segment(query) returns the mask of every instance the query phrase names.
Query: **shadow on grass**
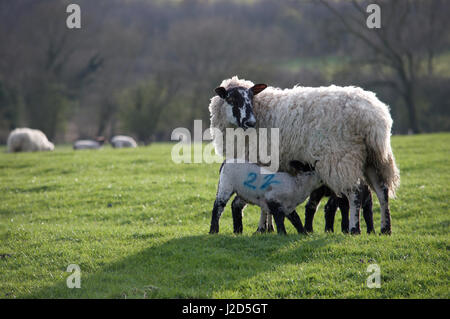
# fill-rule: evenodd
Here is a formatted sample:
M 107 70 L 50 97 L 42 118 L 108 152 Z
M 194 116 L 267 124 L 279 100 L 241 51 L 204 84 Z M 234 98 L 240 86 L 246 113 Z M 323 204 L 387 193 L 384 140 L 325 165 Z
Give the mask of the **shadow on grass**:
M 65 280 L 58 281 L 55 285 L 39 289 L 28 295 L 20 296 L 26 298 L 139 298 L 145 297 L 154 298 L 211 298 L 216 291 L 233 290 L 239 289 L 242 280 L 259 280 L 254 276 L 264 276 L 265 272 L 276 271 L 278 266 L 286 264 L 300 264 L 305 261 L 312 258 L 317 249 L 323 249 L 329 243 L 335 243 L 343 240 L 342 236 L 329 236 L 325 234 L 320 236 L 308 236 L 290 235 L 286 236 L 268 235 L 241 236 L 227 235 L 209 235 L 189 236 L 172 239 L 141 251 L 102 268 L 90 274 L 83 275 L 83 268 L 81 264 L 81 289 L 68 289 Z

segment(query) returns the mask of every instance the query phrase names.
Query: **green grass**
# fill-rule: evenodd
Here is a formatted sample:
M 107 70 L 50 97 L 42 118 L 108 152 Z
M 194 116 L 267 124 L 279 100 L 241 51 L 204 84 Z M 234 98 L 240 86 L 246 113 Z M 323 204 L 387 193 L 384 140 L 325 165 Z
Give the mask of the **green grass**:
M 284 237 L 274 234 L 254 235 L 260 212 L 256 207 L 247 207 L 244 218 L 244 234 L 233 236 L 231 212 L 228 205 L 221 220 L 221 234 L 208 236 L 211 209 L 215 198 L 219 164 L 174 164 L 170 159 L 171 144 L 157 144 L 132 150 L 73 151 L 68 147 L 58 147 L 54 153 L 7 154 L 2 151 L 0 157 L 0 298 L 202 298 L 449 298 L 449 227 L 449 182 L 450 134 L 392 137 L 393 148 L 401 171 L 402 183 L 397 199 L 391 202 L 393 236 L 367 235 L 354 236 L 324 233 L 323 203 L 315 219 L 315 233 L 309 236 L 298 236 L 290 223 L 285 223 L 289 235 Z M 370 289 L 366 287 L 367 268 L 370 263 L 378 263 L 381 273 L 381 289 Z M 78 264 L 81 269 L 81 289 L 69 289 L 66 285 L 68 264 Z M 379 233 L 379 207 L 377 201 L 374 206 L 376 227 Z M 304 205 L 297 209 L 304 220 Z M 336 231 L 341 220 L 337 217 Z

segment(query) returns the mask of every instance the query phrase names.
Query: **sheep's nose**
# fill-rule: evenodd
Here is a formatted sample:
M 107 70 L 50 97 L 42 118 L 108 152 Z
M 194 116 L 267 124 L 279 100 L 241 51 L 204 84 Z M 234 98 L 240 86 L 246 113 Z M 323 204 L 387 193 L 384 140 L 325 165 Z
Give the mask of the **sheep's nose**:
M 250 128 L 254 128 L 256 124 L 256 120 L 254 119 L 250 119 L 245 122 L 245 126 L 249 127 Z

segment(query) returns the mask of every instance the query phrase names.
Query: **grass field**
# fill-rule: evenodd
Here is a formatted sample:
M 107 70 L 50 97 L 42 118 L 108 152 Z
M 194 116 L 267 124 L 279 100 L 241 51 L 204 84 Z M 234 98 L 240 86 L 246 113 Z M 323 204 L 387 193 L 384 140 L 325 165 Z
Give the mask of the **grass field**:
M 298 235 L 290 223 L 286 223 L 288 237 L 272 234 L 254 235 L 260 212 L 256 207 L 247 207 L 244 217 L 244 234 L 233 236 L 230 207 L 226 209 L 221 220 L 221 232 L 217 235 L 208 235 L 211 211 L 216 191 L 219 164 L 174 164 L 170 159 L 171 144 L 155 144 L 137 149 L 86 151 L 75 152 L 69 147 L 58 147 L 54 153 L 6 154 L 0 149 L 0 298 L 292 298 L 450 298 L 449 252 L 450 204 L 450 133 L 414 136 L 396 136 L 392 138 L 393 147 L 401 172 L 402 183 L 396 200 L 391 201 L 393 236 L 366 235 L 355 236 L 324 233 L 323 202 L 315 221 L 315 233 L 308 236 Z M 81 270 L 81 289 L 69 289 L 66 284 L 68 264 L 78 264 Z M 381 288 L 367 288 L 367 266 L 374 263 L 380 267 Z M 379 208 L 377 200 L 374 206 L 376 229 L 379 234 Z M 304 222 L 304 205 L 297 209 Z M 339 230 L 340 216 L 334 229 Z

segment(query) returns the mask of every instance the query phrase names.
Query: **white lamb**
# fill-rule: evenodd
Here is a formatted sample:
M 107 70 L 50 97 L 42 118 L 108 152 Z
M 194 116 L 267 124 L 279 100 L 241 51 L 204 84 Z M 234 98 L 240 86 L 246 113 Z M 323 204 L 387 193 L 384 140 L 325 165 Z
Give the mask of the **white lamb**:
M 132 137 L 128 136 L 121 135 L 117 135 L 113 137 L 112 137 L 110 141 L 111 145 L 115 148 L 135 148 L 137 147 L 137 143 L 136 142 Z
M 7 141 L 7 152 L 22 152 L 45 151 L 54 151 L 54 144 L 48 141 L 47 137 L 42 131 L 34 129 L 26 128 L 17 128 L 12 131 L 9 135 Z
M 387 106 L 377 99 L 374 93 L 355 87 L 342 87 L 334 86 L 313 88 L 296 86 L 290 89 L 280 89 L 261 84 L 255 85 L 251 82 L 233 77 L 222 82 L 221 86 L 216 89 L 217 96 L 212 98 L 209 107 L 211 118 L 211 127 L 220 130 L 224 137 L 226 128 L 236 126 L 246 129 L 250 127 L 263 128 L 279 128 L 280 146 L 279 151 L 280 171 L 288 171 L 289 161 L 296 160 L 313 165 L 323 182 L 339 196 L 344 195 L 349 199 L 350 211 L 350 223 L 349 228 L 351 233 L 360 233 L 359 218 L 360 201 L 359 196 L 360 181 L 366 181 L 376 193 L 381 207 L 381 233 L 391 234 L 390 212 L 388 203 L 389 195 L 394 196 L 400 181 L 399 171 L 396 166 L 390 143 L 392 120 Z M 226 144 L 215 136 L 212 130 L 216 151 L 220 155 L 226 154 Z
M 247 162 L 241 163 L 237 163 L 232 159 L 227 159 L 221 166 L 219 183 L 216 198 L 213 209 L 210 229 L 210 233 L 219 233 L 219 219 L 227 203 L 232 195 L 237 194 L 232 204 L 233 215 L 240 210 L 248 203 L 256 205 L 269 212 L 274 216 L 278 234 L 286 234 L 284 223 L 284 217 L 287 217 L 292 223 L 299 233 L 306 233 L 299 217 L 295 210 L 298 205 L 305 201 L 312 191 L 322 185 L 322 182 L 317 174 L 313 171 L 303 172 L 299 170 L 295 176 L 283 172 L 271 173 L 264 168 L 255 164 Z M 234 223 L 234 232 L 241 232 L 241 229 L 236 229 L 237 224 Z

